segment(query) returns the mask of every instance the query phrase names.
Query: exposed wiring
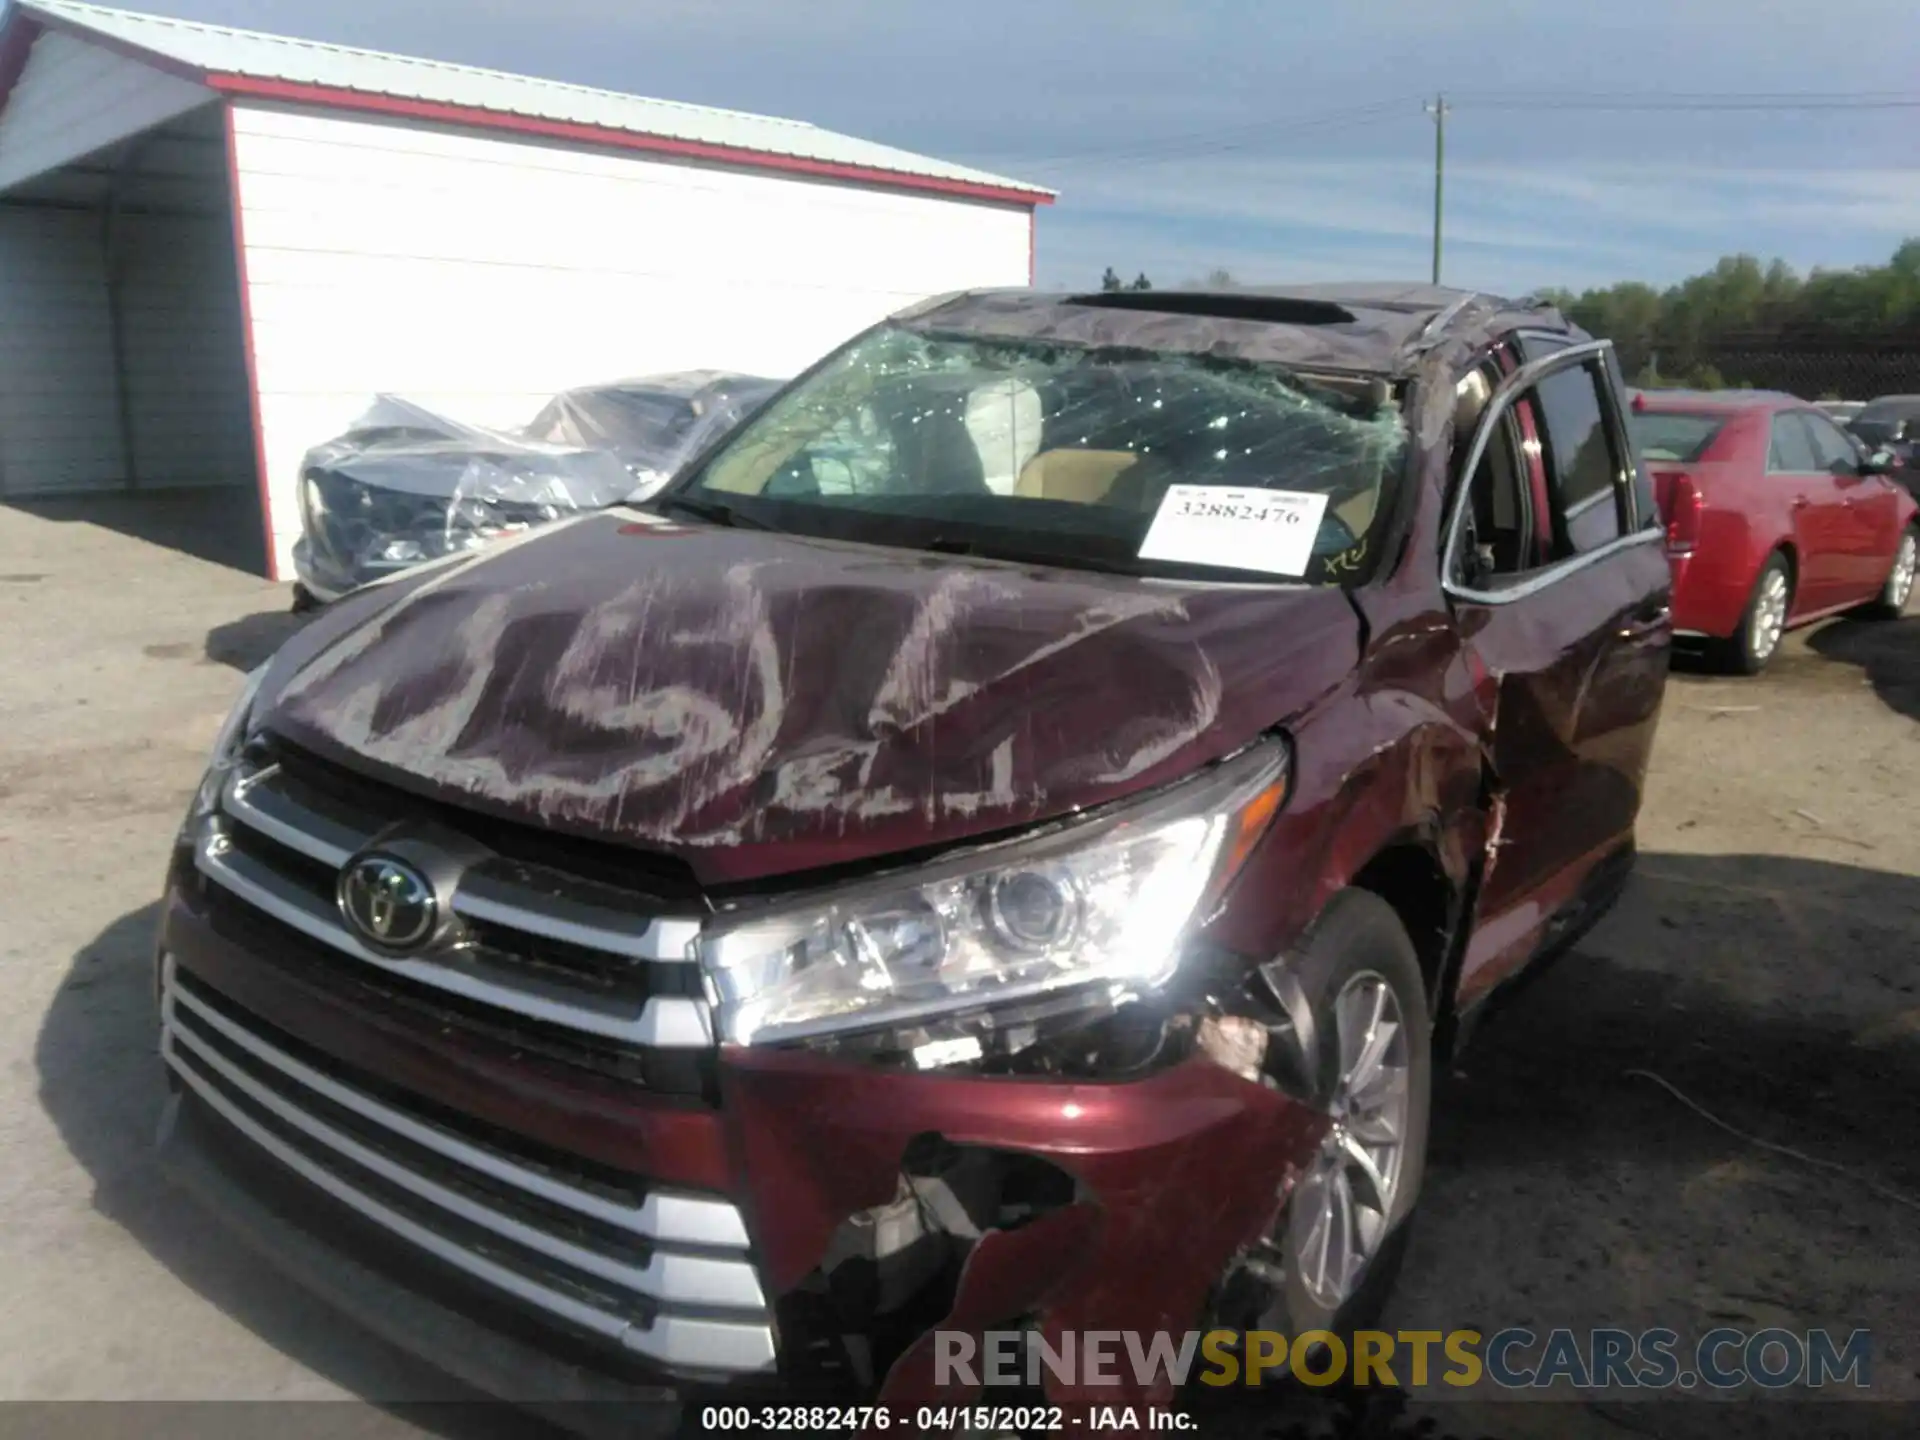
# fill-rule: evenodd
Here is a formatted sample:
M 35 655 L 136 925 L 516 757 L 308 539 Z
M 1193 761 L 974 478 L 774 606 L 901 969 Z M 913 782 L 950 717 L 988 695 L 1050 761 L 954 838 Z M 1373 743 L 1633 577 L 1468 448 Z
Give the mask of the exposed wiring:
M 1651 1081 L 1714 1126 L 1755 1147 L 1843 1177 L 1903 1207 L 1920 1211 L 1920 1201 L 1869 1177 L 1837 1164 L 1761 1138 L 1739 1129 L 1714 1115 L 1658 1074 L 1642 1069 L 1628 1069 L 1622 1073 L 1627 1077 Z

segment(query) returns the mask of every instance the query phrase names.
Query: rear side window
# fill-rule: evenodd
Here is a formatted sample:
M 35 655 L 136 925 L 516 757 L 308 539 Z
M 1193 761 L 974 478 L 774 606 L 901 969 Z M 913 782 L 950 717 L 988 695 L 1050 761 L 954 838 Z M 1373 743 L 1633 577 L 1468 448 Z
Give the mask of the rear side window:
M 1804 474 L 1819 472 L 1825 469 L 1816 452 L 1811 437 L 1797 415 L 1786 413 L 1773 415 L 1771 425 L 1768 470 L 1773 473 Z
M 1797 417 L 1808 431 L 1821 468 L 1830 472 L 1847 473 L 1857 470 L 1860 458 L 1853 442 L 1823 416 L 1804 412 Z
M 1688 463 L 1698 461 L 1725 427 L 1728 416 L 1715 414 L 1671 411 L 1641 411 L 1632 415 L 1631 426 L 1636 445 L 1642 458 L 1652 461 Z
M 1617 539 L 1625 533 L 1620 479 L 1626 470 L 1604 418 L 1601 374 L 1589 364 L 1555 372 L 1539 382 L 1534 394 L 1543 420 L 1548 475 L 1554 498 L 1556 539 L 1567 553 L 1586 553 Z

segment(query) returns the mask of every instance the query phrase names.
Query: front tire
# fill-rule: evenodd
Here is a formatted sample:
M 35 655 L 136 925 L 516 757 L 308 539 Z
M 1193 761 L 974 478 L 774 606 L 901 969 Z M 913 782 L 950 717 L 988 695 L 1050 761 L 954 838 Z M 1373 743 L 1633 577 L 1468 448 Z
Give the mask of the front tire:
M 1920 526 L 1909 526 L 1902 534 L 1891 569 L 1879 597 L 1868 606 L 1866 613 L 1873 618 L 1898 619 L 1902 616 L 1914 588 L 1916 573 L 1920 571 Z
M 1784 556 L 1776 551 L 1769 556 L 1758 577 L 1734 635 L 1716 647 L 1723 667 L 1739 674 L 1756 675 L 1764 669 L 1778 650 L 1791 608 L 1792 592 L 1792 573 Z
M 1293 1337 L 1310 1330 L 1328 1330 L 1348 1341 L 1377 1317 L 1395 1281 L 1424 1176 L 1431 1095 L 1431 1025 L 1425 985 L 1414 947 L 1393 908 L 1377 895 L 1358 889 L 1345 891 L 1328 906 L 1299 951 L 1286 962 L 1312 1015 L 1316 1038 L 1316 1101 L 1334 1122 L 1268 1235 L 1236 1259 L 1221 1283 L 1215 1316 L 1226 1328 L 1276 1330 Z

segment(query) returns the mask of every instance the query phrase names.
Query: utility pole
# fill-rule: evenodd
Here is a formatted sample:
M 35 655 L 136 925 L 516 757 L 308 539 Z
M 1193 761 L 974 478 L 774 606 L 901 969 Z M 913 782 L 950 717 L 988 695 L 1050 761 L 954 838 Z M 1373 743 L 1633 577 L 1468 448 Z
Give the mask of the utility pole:
M 1442 94 L 1437 94 L 1435 102 L 1422 108 L 1435 119 L 1434 208 L 1432 245 L 1432 283 L 1437 286 L 1441 283 L 1445 141 L 1445 120 L 1450 110 Z

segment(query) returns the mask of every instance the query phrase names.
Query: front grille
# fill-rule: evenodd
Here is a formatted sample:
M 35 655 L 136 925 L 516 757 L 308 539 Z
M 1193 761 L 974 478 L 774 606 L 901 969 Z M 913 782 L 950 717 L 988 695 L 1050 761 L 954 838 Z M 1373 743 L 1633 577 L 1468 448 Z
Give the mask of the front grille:
M 311 796 L 326 796 L 351 811 L 399 820 L 437 823 L 456 830 L 497 853 L 503 865 L 522 864 L 536 871 L 560 872 L 577 881 L 601 885 L 631 900 L 637 897 L 661 907 L 698 906 L 702 896 L 692 868 L 677 858 L 499 818 L 391 786 L 270 736 L 263 743 L 263 756 L 278 766 L 284 782 Z
M 441 809 L 425 817 L 404 796 L 364 783 L 351 787 L 316 784 L 313 769 L 270 753 L 248 755 L 224 784 L 217 813 L 204 822 L 195 842 L 195 866 L 217 891 L 217 911 L 243 910 L 326 952 L 333 966 L 414 999 L 429 996 L 495 1030 L 524 1028 L 530 1040 L 566 1038 L 593 1050 L 704 1052 L 713 1046 L 710 1017 L 693 948 L 702 922 L 691 900 L 663 901 L 647 888 L 626 888 L 497 851 L 488 825 L 454 813 L 458 830 L 446 825 Z M 452 932 L 418 953 L 391 955 L 365 943 L 343 920 L 333 894 L 341 868 L 375 839 L 409 831 L 449 837 L 460 866 L 450 899 Z
M 212 931 L 247 953 L 251 964 L 280 972 L 299 985 L 321 991 L 356 1008 L 394 1017 L 429 1034 L 458 1034 L 494 1054 L 540 1058 L 614 1078 L 663 1096 L 712 1101 L 716 1094 L 714 1050 L 637 1047 L 541 1021 L 414 982 L 391 968 L 369 966 L 272 918 L 222 886 L 203 883 L 201 903 Z
M 524 1155 L 339 1069 L 168 961 L 162 972 L 162 1055 L 187 1088 L 241 1136 L 336 1202 L 437 1262 L 540 1313 L 550 1321 L 672 1370 L 695 1375 L 770 1372 L 775 1362 L 772 1321 L 738 1209 L 721 1198 L 648 1188 L 642 1181 L 583 1166 L 576 1173 L 561 1157 Z

